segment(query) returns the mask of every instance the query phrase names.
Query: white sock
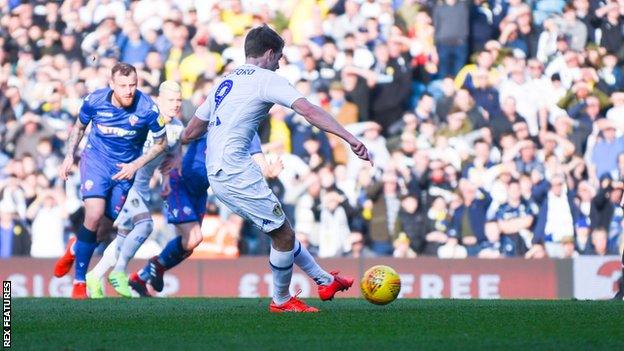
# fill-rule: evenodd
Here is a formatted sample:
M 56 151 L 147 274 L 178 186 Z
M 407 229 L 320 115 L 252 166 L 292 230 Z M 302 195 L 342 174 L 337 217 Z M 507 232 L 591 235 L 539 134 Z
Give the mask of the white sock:
M 291 297 L 289 291 L 293 268 L 294 256 L 294 251 L 278 251 L 271 246 L 269 260 L 270 266 L 273 276 L 273 300 L 277 305 L 281 305 L 288 301 Z
M 333 283 L 334 277 L 330 274 L 321 268 L 306 248 L 302 246 L 298 240 L 295 241 L 294 258 L 294 263 L 308 275 L 312 279 L 316 282 L 317 285 L 327 285 Z
M 133 258 L 137 251 L 149 236 L 151 233 L 153 228 L 153 224 L 152 220 L 145 220 L 134 225 L 134 227 L 127 236 L 120 248 L 117 260 L 113 271 L 120 272 L 125 272 L 130 259 Z
M 118 234 L 116 238 L 108 245 L 104 252 L 102 257 L 94 268 L 90 271 L 97 279 L 101 279 L 106 273 L 109 269 L 115 265 L 117 253 L 117 247 L 119 242 L 123 242 L 123 238 Z

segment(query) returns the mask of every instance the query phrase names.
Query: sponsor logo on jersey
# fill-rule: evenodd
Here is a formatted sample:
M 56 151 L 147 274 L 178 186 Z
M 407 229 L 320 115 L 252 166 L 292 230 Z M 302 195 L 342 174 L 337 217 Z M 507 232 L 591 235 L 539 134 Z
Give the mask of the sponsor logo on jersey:
M 189 206 L 184 206 L 182 210 L 185 215 L 190 215 L 192 211 L 191 208 L 187 207 Z
M 131 114 L 129 118 L 129 122 L 131 126 L 133 126 L 138 122 L 138 118 L 135 114 Z
M 95 183 L 91 180 L 87 180 L 84 184 L 85 191 L 86 190 L 88 191 L 91 190 L 94 184 Z
M 98 111 L 95 113 L 99 116 L 108 117 L 113 117 L 113 113 L 111 112 L 102 111 Z
M 127 130 L 122 128 L 107 126 L 105 126 L 97 124 L 96 126 L 101 133 L 107 135 L 115 135 L 121 137 L 132 136 L 136 134 L 136 131 L 132 130 Z

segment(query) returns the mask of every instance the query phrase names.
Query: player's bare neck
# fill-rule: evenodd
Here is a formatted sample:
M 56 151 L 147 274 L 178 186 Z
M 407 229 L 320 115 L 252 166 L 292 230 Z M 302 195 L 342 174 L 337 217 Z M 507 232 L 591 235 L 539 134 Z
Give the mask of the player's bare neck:
M 267 65 L 267 61 L 266 58 L 262 57 L 247 57 L 246 60 L 246 64 L 249 64 L 254 65 L 261 68 L 266 69 Z

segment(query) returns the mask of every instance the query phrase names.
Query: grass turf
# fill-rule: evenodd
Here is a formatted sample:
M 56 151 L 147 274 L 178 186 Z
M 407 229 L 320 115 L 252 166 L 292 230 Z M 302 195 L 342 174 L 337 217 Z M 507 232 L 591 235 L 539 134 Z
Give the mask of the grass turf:
M 307 301 L 323 310 L 317 314 L 271 314 L 267 312 L 268 299 L 206 299 L 202 298 L 134 299 L 111 298 L 99 300 L 75 301 L 67 299 L 13 299 L 12 314 L 12 348 L 19 350 L 225 350 L 233 349 L 256 350 L 376 350 L 385 351 L 435 349 L 535 350 L 542 349 L 612 350 L 621 349 L 624 338 L 624 302 L 603 301 L 445 300 L 398 300 L 388 306 L 374 306 L 361 299 L 340 299 L 325 303 L 312 299 Z

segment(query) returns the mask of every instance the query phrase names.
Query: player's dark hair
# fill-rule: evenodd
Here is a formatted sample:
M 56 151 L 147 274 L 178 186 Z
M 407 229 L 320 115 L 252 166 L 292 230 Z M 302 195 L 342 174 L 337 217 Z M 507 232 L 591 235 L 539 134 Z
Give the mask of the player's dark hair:
M 117 74 L 124 76 L 129 76 L 133 73 L 136 74 L 136 68 L 132 65 L 122 62 L 118 62 L 112 67 L 111 72 L 111 77 L 113 77 Z
M 265 24 L 264 25 L 253 28 L 248 33 L 245 39 L 244 49 L 246 57 L 252 57 L 254 58 L 262 56 L 266 51 L 270 49 L 274 52 L 281 52 L 285 44 L 283 39 L 272 29 Z

